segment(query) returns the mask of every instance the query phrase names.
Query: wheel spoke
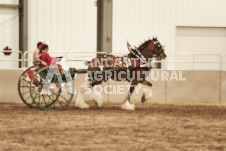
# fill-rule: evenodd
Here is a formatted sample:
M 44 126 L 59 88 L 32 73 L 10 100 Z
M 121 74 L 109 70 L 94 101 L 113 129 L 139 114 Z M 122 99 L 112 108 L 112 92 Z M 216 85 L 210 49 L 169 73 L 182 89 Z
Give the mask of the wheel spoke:
M 28 82 L 30 82 L 24 79 L 22 79 L 23 81 Z
M 50 100 L 52 100 L 53 103 L 54 100 L 48 95 L 47 95 Z
M 54 92 L 51 94 L 57 98 L 57 94 Z
M 38 98 L 36 97 L 38 93 L 35 93 L 35 95 L 34 99 Z M 33 92 L 35 91 L 31 91 Z M 33 94 L 34 93 L 32 93 L 32 94 Z
M 61 97 L 67 102 L 69 101 L 64 97 L 60 95 L 60 97 Z
M 62 108 L 62 104 L 60 100 L 58 100 L 59 103 Z
M 31 87 L 29 86 L 19 86 L 22 87 Z
M 34 99 L 38 98 L 37 94 L 38 94 L 37 92 L 34 98 Z
M 27 91 L 22 94 L 23 95 L 29 93 L 31 91 Z
M 71 95 L 72 93 L 67 92 L 63 92 L 63 93 Z
M 56 95 L 53 91 L 52 96 L 55 101 L 56 100 L 53 105 L 54 105 L 54 108 L 56 108 L 55 105 L 55 103 L 57 100 L 56 101 L 57 97 Z M 55 95 L 55 99 L 54 98 Z
M 39 104 L 41 104 L 40 101 L 40 95 L 39 93 L 38 100 L 39 100 Z
M 25 100 L 26 101 L 32 96 L 28 96 Z
M 55 101 L 53 104 L 54 108 L 56 108 L 55 105 Z
M 49 106 L 51 103 L 51 101 L 48 96 L 45 96 L 45 100 Z
M 45 103 L 46 106 L 47 104 L 45 100 L 45 97 L 46 96 L 42 95 L 44 103 Z

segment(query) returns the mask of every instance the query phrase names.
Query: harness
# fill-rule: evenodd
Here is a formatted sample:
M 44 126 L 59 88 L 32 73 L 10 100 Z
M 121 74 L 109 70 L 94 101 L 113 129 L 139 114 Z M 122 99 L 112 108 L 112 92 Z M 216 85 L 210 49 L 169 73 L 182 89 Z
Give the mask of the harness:
M 128 42 L 127 40 L 127 47 L 130 52 L 131 53 L 136 57 L 140 60 L 138 60 L 136 60 L 135 67 L 139 67 L 139 66 L 141 67 L 146 67 L 147 65 L 146 59 L 144 57 L 138 49 L 138 48 L 135 47 L 135 49 L 132 49 L 132 47 Z M 142 64 L 141 66 L 140 66 L 140 62 L 141 60 Z M 131 64 L 130 65 L 131 67 Z

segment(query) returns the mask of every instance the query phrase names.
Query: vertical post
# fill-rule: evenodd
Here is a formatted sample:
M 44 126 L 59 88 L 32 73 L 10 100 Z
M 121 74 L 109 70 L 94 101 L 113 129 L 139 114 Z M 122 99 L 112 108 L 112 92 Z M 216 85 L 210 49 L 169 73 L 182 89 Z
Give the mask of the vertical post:
M 219 96 L 220 94 L 219 99 L 220 103 L 222 103 L 222 84 L 223 86 L 222 79 L 223 65 L 223 59 L 224 55 L 220 54 L 222 55 L 219 55 L 220 61 L 220 78 L 219 76 L 220 80 L 220 93 Z
M 104 52 L 111 53 L 112 51 L 112 23 L 113 17 L 112 19 L 113 4 L 113 0 L 97 0 L 97 52 Z
M 19 0 L 19 48 L 22 53 L 28 50 L 28 0 Z M 19 63 L 19 67 L 23 66 L 21 65 L 23 64 Z M 23 58 L 21 57 L 23 56 L 19 56 L 19 59 Z
M 195 70 L 195 54 L 193 54 L 193 70 Z

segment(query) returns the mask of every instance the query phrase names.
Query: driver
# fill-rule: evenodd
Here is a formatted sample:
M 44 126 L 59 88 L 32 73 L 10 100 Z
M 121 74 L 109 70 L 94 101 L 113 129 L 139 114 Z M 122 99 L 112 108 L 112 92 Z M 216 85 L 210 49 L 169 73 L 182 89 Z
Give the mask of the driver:
M 41 53 L 40 52 L 44 44 L 45 43 L 39 42 L 37 44 L 37 48 L 35 50 L 33 54 L 33 62 L 34 64 L 40 62 L 41 62 L 42 65 L 46 66 L 47 65 L 45 61 L 44 63 L 44 61 L 40 59 L 41 55 Z
M 55 66 L 56 64 L 56 63 L 58 60 L 58 58 L 63 58 L 61 57 L 51 57 L 48 52 L 49 48 L 47 44 L 44 44 L 41 49 L 40 53 L 42 53 L 41 57 L 40 57 L 42 61 L 44 61 L 47 65 L 48 66 L 52 65 L 51 64 L 52 62 Z M 57 65 L 61 71 L 62 67 L 62 66 L 58 64 Z M 43 68 L 45 65 L 42 65 Z

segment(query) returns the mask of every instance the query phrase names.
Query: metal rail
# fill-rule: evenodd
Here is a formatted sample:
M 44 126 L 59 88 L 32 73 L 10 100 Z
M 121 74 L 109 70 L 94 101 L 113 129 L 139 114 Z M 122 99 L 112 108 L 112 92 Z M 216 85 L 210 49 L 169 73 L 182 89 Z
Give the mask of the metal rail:
M 18 62 L 18 66 L 16 67 L 12 67 L 2 64 L 0 64 L 0 68 L 3 69 L 12 69 L 19 68 L 19 64 L 20 62 L 23 67 L 24 57 L 23 59 L 23 54 L 22 52 L 18 50 L 19 51 L 15 51 L 3 50 L 5 51 L 0 51 L 0 61 L 3 62 L 9 62 L 7 61 L 14 62 Z M 10 53 L 9 55 L 5 55 L 4 52 L 6 53 Z M 21 56 L 21 59 L 18 58 Z
M 63 57 L 65 57 L 67 61 L 86 61 L 87 59 L 86 60 L 82 59 L 80 59 L 81 58 L 85 58 L 85 57 L 89 58 L 94 57 L 99 54 L 106 55 L 108 54 L 105 52 L 92 52 L 84 51 L 80 51 L 78 52 L 72 52 L 68 53 Z M 32 65 L 32 61 L 33 51 L 25 51 L 23 55 L 24 61 L 24 67 L 28 67 L 28 64 L 31 63 Z M 65 51 L 51 51 L 48 53 L 53 54 L 55 55 L 52 55 L 56 57 L 58 53 L 58 57 L 60 55 L 64 55 L 65 53 Z M 84 56 L 75 56 L 72 58 L 68 57 L 71 55 L 69 54 L 81 54 Z M 79 59 L 73 59 L 75 58 L 79 58 Z M 88 55 L 83 55 L 86 54 Z M 94 55 L 89 55 L 92 54 Z M 30 54 L 30 58 L 29 56 Z
M 193 53 L 174 53 L 169 55 L 171 55 L 172 56 L 173 54 L 173 57 L 180 55 L 183 56 L 190 56 L 188 55 L 192 56 L 192 61 L 168 61 L 167 64 L 170 63 L 192 63 L 192 70 L 195 70 L 195 64 L 198 63 L 218 63 L 219 65 L 219 70 L 222 70 L 222 58 L 223 54 L 209 54 Z M 196 56 L 214 56 L 218 57 L 219 61 L 197 61 L 195 60 Z
M 16 4 L 0 4 L 0 8 L 21 8 L 23 6 Z
M 215 64 L 219 64 L 219 70 L 224 70 L 224 65 L 226 62 L 226 55 L 224 54 L 202 54 L 184 53 L 175 53 L 169 55 L 169 58 L 167 56 L 166 60 L 160 60 L 162 61 L 155 60 L 151 60 L 155 63 L 162 63 L 166 66 L 162 69 L 168 70 L 166 69 L 169 69 L 169 64 L 176 64 L 183 63 L 188 64 L 186 63 L 192 64 L 192 70 L 195 70 L 195 64 L 203 64 L 208 63 Z M 17 62 L 15 61 L 21 62 L 23 68 L 24 67 L 28 67 L 30 62 L 31 65 L 32 63 L 32 61 L 33 51 L 26 51 L 23 53 L 20 51 L 4 51 L 6 52 L 10 52 L 13 53 L 9 56 L 0 57 L 0 61 L 10 61 Z M 92 52 L 84 51 L 86 52 L 79 51 L 81 52 L 71 52 L 65 56 L 67 62 L 86 61 L 94 57 L 99 54 L 106 55 L 109 55 L 108 54 L 104 52 Z M 199 61 L 195 59 L 196 57 L 197 56 L 217 56 L 219 61 Z M 190 61 L 172 61 L 168 59 L 172 57 L 179 56 L 179 55 L 186 56 L 192 56 L 192 60 Z M 51 54 L 54 54 L 55 57 L 58 54 L 63 54 L 66 52 L 64 51 L 50 51 Z M 13 54 L 18 53 L 18 55 L 22 55 L 20 60 L 18 56 L 18 59 L 12 58 Z M 110 55 L 115 55 L 122 56 L 128 54 L 126 53 L 111 53 Z M 3 51 L 0 51 L 0 53 L 4 54 L 3 53 Z M 74 56 L 72 55 L 70 54 L 74 54 Z

